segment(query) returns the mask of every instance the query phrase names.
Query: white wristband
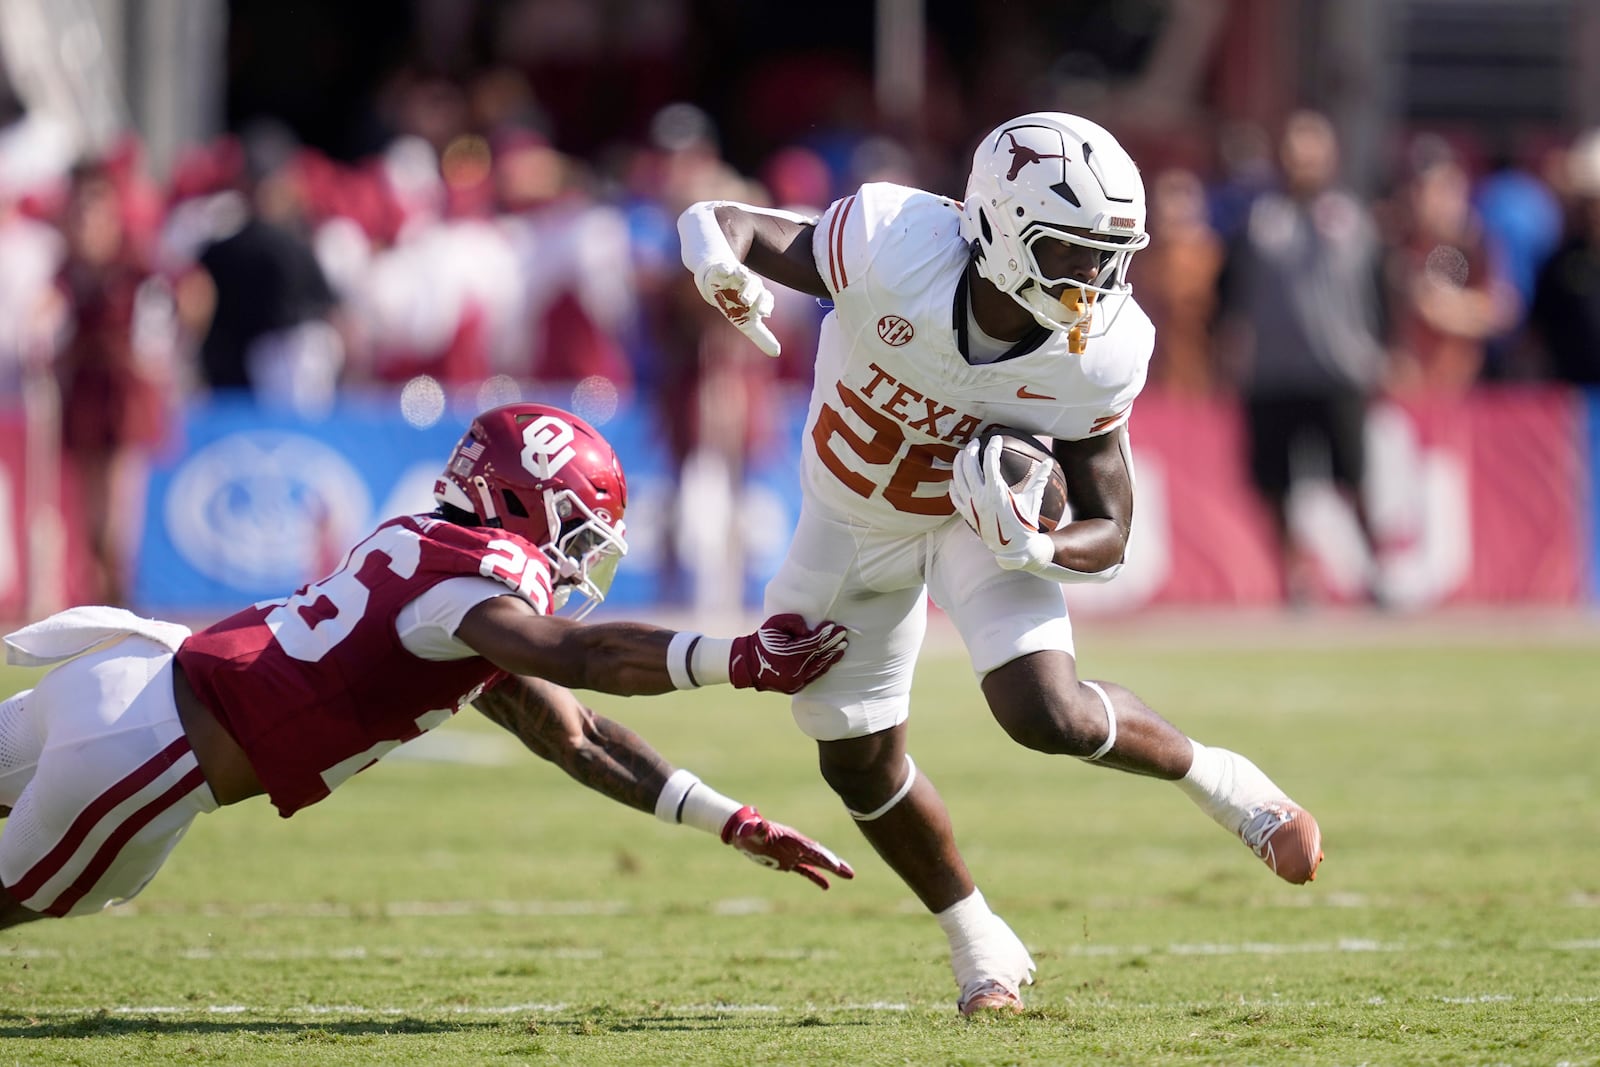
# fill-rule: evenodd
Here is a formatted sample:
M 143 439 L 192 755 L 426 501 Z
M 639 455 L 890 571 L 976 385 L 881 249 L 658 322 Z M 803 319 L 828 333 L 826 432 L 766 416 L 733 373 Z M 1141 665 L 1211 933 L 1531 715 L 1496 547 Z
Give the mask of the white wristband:
M 1108 582 L 1117 576 L 1124 564 L 1119 562 L 1103 570 L 1095 572 L 1081 572 L 1050 563 L 1037 567 L 1028 568 L 1030 572 L 1052 581 L 1063 584 L 1083 584 Z
M 718 836 L 730 818 L 743 807 L 739 801 L 726 797 L 705 784 L 693 772 L 679 768 L 670 775 L 656 801 L 655 814 L 659 820 L 673 825 L 683 824 Z
M 684 690 L 698 688 L 702 682 L 691 668 L 690 657 L 698 643 L 704 640 L 703 635 L 694 632 L 680 631 L 672 638 L 667 651 L 666 666 L 673 685 L 676 689 Z
M 658 819 L 669 824 L 678 824 L 681 820 L 681 812 L 688 794 L 701 782 L 698 776 L 687 770 L 677 769 L 669 776 L 655 804 L 655 814 Z
M 727 684 L 730 680 L 730 663 L 733 641 L 729 638 L 719 638 L 703 637 L 693 651 L 691 664 L 694 678 L 700 685 Z

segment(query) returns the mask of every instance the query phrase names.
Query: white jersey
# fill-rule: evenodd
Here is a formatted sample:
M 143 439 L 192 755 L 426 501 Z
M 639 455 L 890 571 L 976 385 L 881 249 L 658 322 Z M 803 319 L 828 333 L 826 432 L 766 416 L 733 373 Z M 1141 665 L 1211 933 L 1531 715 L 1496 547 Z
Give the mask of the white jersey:
M 970 366 L 960 350 L 967 319 L 964 273 L 971 253 L 960 232 L 961 206 L 950 198 L 887 183 L 872 183 L 831 205 L 815 226 L 813 258 L 835 305 L 822 324 L 803 453 L 802 484 L 806 495 L 838 514 L 856 517 L 881 530 L 915 532 L 931 529 L 954 516 L 947 494 L 951 463 L 958 449 L 988 426 L 1002 424 L 1055 438 L 1077 440 L 1111 432 L 1125 423 L 1144 384 L 1154 341 L 1154 326 L 1130 296 L 1120 306 L 1098 308 L 1095 315 L 1111 315 L 1109 329 L 1096 323 L 1082 355 L 1071 354 L 1066 333 L 1041 330 L 997 362 Z

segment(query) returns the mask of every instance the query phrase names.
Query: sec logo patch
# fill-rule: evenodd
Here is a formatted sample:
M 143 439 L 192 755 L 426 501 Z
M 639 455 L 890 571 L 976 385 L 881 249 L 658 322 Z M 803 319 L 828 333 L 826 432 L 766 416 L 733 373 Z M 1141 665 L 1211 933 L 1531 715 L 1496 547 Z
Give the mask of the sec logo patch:
M 910 341 L 914 335 L 914 328 L 908 321 L 898 315 L 887 315 L 880 318 L 877 324 L 877 332 L 880 339 L 892 347 L 899 347 Z

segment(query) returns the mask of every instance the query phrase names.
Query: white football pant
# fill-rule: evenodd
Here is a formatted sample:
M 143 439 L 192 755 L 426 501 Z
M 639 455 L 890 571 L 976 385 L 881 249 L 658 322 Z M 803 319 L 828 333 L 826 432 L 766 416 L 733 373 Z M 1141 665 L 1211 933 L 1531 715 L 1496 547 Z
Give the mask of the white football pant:
M 157 642 L 129 636 L 55 667 L 32 689 L 0 703 L 0 804 L 14 808 L 0 832 L 0 884 L 27 908 L 56 916 L 87 914 L 134 897 L 150 881 L 197 814 L 218 808 L 178 720 L 172 687 L 172 651 Z
M 804 505 L 788 555 L 764 594 L 766 613 L 797 612 L 813 623 L 826 617 L 850 628 L 850 647 L 841 661 L 792 700 L 792 712 L 799 727 L 814 740 L 834 740 L 863 736 L 891 728 L 908 718 L 913 668 L 926 631 L 928 595 L 945 611 L 960 633 L 978 677 L 1021 656 L 1046 649 L 1074 653 L 1071 624 L 1060 584 L 1027 573 L 1002 569 L 991 552 L 966 524 L 956 518 L 933 531 L 911 535 L 879 533 L 846 517 L 834 515 L 808 499 Z

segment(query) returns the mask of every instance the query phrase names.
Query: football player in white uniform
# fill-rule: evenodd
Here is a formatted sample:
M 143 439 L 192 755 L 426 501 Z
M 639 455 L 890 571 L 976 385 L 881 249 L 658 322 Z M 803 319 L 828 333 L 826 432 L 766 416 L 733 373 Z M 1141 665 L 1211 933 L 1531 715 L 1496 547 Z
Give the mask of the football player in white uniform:
M 1070 622 L 1058 583 L 1107 581 L 1121 568 L 1134 509 L 1127 421 L 1145 381 L 1155 333 L 1126 282 L 1129 259 L 1147 243 L 1143 184 L 1133 160 L 1106 130 L 1077 116 L 1052 112 L 1023 115 L 989 132 L 977 149 L 964 204 L 936 194 L 888 184 L 866 184 L 813 219 L 719 201 L 694 204 L 679 219 L 683 258 L 703 296 L 770 356 L 779 348 L 763 321 L 773 305 L 763 277 L 832 302 L 820 336 L 805 442 L 802 513 L 788 556 L 766 592 L 766 609 L 839 620 L 854 631 L 844 660 L 792 700 L 795 720 L 819 745 L 821 771 L 875 848 L 936 916 L 949 938 L 961 1012 L 1017 1011 L 1034 966 L 1023 944 L 985 902 L 955 845 L 947 808 L 905 750 L 910 687 L 930 594 L 960 630 L 993 716 L 1023 746 L 1176 782 L 1208 815 L 1242 840 L 1281 877 L 1299 884 L 1311 879 L 1322 856 L 1317 822 L 1245 757 L 1192 741 L 1121 686 L 1078 678 Z M 997 423 L 1049 436 L 1067 479 L 1070 516 L 1051 534 L 1038 529 L 1041 482 L 1014 493 L 999 475 L 998 439 L 981 455 L 976 436 Z

